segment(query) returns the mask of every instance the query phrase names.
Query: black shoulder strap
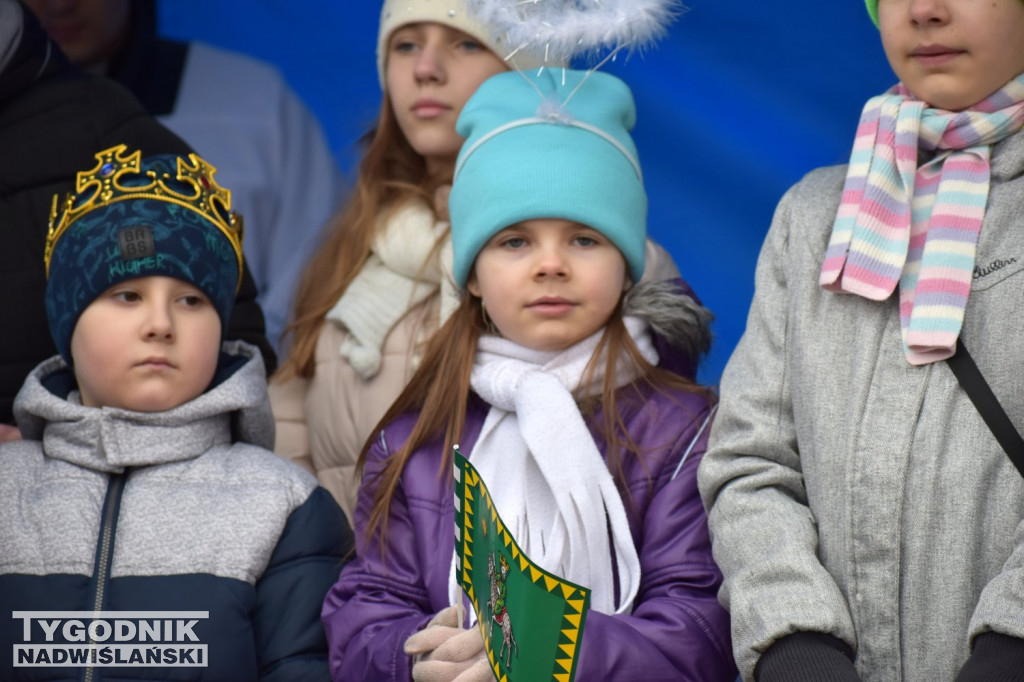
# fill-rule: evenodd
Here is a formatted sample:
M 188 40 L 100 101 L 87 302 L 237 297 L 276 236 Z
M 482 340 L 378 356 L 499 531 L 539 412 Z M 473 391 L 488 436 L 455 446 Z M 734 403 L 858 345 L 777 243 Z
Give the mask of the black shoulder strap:
M 946 361 L 958 381 L 1009 458 L 1020 474 L 1024 477 L 1024 440 L 1014 426 L 965 347 L 962 340 L 958 339 L 956 353 Z

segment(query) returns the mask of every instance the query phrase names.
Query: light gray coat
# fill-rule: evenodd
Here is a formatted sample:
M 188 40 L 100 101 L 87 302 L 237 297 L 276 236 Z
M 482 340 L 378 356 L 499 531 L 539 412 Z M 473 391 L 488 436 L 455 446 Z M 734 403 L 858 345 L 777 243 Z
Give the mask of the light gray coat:
M 722 376 L 721 403 L 699 479 L 713 537 L 715 556 L 726 578 L 719 597 L 731 612 L 734 649 L 743 678 L 750 681 L 759 656 L 776 640 L 794 631 L 822 631 L 844 640 L 856 650 L 856 666 L 864 681 L 951 681 L 968 656 L 971 638 L 988 630 L 1024 639 L 1024 483 L 943 361 L 915 368 L 904 357 L 895 295 L 883 302 L 826 292 L 817 282 L 847 168 L 833 167 L 812 172 L 786 194 L 778 208 L 757 265 L 755 294 L 745 333 Z M 992 182 L 962 337 L 1019 431 L 1024 427 L 1024 131 L 993 147 Z

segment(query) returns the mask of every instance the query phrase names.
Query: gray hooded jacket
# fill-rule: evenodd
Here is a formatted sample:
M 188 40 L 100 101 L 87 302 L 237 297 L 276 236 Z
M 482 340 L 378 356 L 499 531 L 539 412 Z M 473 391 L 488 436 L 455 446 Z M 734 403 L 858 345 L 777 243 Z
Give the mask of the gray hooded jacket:
M 0 611 L 83 611 L 198 610 L 211 614 L 194 631 L 209 648 L 209 665 L 198 679 L 327 679 L 326 646 L 319 620 L 320 603 L 338 571 L 352 534 L 332 498 L 304 471 L 269 452 L 274 432 L 260 352 L 241 341 L 223 346 L 238 367 L 221 382 L 192 401 L 166 412 L 143 413 L 111 408 L 90 408 L 66 399 L 70 374 L 58 355 L 34 369 L 15 401 L 15 412 L 25 440 L 0 447 Z M 11 668 L 11 644 L 23 641 L 20 621 L 14 629 L 0 618 L 0 680 L 21 679 L 23 668 Z

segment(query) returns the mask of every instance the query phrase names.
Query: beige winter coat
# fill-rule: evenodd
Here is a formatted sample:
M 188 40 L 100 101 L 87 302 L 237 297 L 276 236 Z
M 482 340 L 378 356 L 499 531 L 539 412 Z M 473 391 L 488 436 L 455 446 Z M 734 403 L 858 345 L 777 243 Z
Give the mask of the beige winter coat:
M 335 323 L 324 323 L 316 348 L 314 376 L 310 379 L 296 378 L 285 383 L 273 382 L 270 387 L 270 395 L 276 426 L 275 452 L 314 473 L 322 486 L 332 493 L 351 523 L 359 481 L 355 478 L 355 463 L 365 442 L 372 434 L 374 427 L 405 386 L 415 369 L 411 359 L 418 359 L 423 350 L 424 342 L 437 327 L 439 296 L 436 294 L 409 311 L 392 330 L 385 340 L 380 371 L 368 381 L 360 378 L 338 351 L 347 333 Z M 644 280 L 660 280 L 678 277 L 679 273 L 667 250 L 648 240 Z

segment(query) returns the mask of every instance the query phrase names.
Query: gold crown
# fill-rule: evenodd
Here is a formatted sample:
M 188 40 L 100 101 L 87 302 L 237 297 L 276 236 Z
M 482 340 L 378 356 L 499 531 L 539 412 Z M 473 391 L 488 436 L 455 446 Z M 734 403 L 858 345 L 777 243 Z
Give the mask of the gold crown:
M 216 169 L 194 153 L 189 153 L 188 160 L 177 157 L 177 175 L 173 179 L 192 187 L 193 193 L 182 193 L 165 183 L 172 177 L 165 172 L 160 178 L 155 170 L 141 171 L 141 151 L 127 152 L 127 145 L 121 144 L 94 154 L 98 162 L 94 169 L 77 173 L 75 192 L 67 194 L 60 203 L 57 194 L 53 198 L 44 257 L 47 278 L 54 247 L 72 223 L 93 210 L 121 201 L 133 199 L 152 199 L 177 204 L 195 212 L 214 225 L 225 235 L 231 244 L 238 260 L 238 284 L 242 283 L 242 253 L 243 221 L 240 215 L 230 210 L 231 200 L 230 191 L 219 186 L 213 178 Z M 134 186 L 124 186 L 119 182 L 124 175 L 149 177 L 150 182 Z

